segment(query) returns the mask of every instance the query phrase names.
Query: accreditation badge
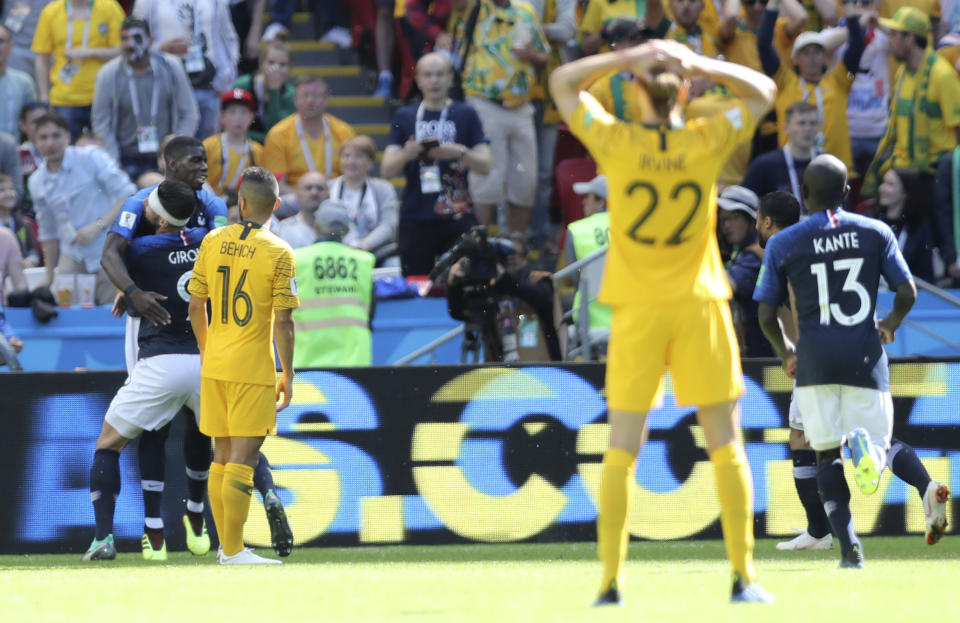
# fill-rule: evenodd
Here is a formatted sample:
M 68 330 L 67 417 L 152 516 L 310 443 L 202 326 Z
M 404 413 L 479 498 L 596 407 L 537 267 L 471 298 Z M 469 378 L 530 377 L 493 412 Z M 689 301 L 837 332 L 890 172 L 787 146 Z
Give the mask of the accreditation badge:
M 184 62 L 185 69 L 187 73 L 196 73 L 204 71 L 205 67 L 205 62 L 202 45 L 198 43 L 194 43 L 189 46 Z
M 156 126 L 139 126 L 136 133 L 137 138 L 138 152 L 142 154 L 153 154 L 157 152 L 159 148 L 159 144 L 157 130 Z
M 420 165 L 420 185 L 422 194 L 431 194 L 441 192 L 442 188 L 439 166 L 435 164 L 433 165 Z
M 65 85 L 69 85 L 80 70 L 80 65 L 71 60 L 65 63 L 58 74 L 59 81 Z
M 19 32 L 23 27 L 25 22 L 31 11 L 31 6 L 22 2 L 17 2 L 11 9 L 4 21 L 4 25 L 13 33 Z

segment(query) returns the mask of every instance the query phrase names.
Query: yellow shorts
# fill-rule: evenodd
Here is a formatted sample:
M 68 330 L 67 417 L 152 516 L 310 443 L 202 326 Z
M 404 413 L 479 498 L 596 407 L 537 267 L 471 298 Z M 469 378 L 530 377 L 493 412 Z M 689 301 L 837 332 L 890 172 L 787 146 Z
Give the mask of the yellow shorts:
M 276 424 L 276 388 L 272 386 L 216 380 L 204 377 L 201 382 L 200 417 L 199 429 L 205 434 L 211 437 L 255 437 L 264 436 L 275 432 Z
M 654 306 L 613 306 L 612 323 L 608 349 L 606 378 L 608 408 L 634 412 L 645 412 L 662 405 L 664 386 L 664 372 L 669 366 L 678 405 L 713 405 L 733 400 L 744 392 L 739 350 L 727 300 L 693 301 Z

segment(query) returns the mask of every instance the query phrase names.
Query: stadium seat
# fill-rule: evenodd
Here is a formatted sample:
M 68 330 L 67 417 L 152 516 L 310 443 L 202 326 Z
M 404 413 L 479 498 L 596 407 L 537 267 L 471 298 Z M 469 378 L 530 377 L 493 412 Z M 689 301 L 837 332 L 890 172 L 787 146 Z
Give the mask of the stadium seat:
M 566 124 L 562 123 L 558 125 L 558 134 L 557 141 L 554 152 L 554 162 L 558 163 L 571 158 L 584 158 L 588 157 L 588 153 L 586 149 L 582 144 L 570 131 Z
M 562 250 L 565 239 L 567 224 L 583 218 L 582 198 L 573 191 L 573 183 L 588 181 L 597 175 L 596 163 L 592 159 L 584 157 L 578 157 L 559 161 L 554 170 L 554 181 L 561 208 L 561 222 L 562 228 L 559 246 Z

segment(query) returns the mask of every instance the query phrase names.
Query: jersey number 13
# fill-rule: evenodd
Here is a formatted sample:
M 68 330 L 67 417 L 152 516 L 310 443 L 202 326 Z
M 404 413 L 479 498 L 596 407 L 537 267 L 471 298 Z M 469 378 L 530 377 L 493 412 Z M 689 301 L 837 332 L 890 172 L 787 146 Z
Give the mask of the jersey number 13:
M 830 293 L 827 263 L 823 262 L 814 263 L 810 267 L 811 273 L 816 277 L 820 315 L 820 324 L 825 326 L 830 324 L 831 317 L 839 324 L 845 326 L 853 326 L 859 324 L 865 320 L 870 311 L 870 298 L 866 288 L 857 280 L 864 262 L 863 258 L 836 259 L 832 263 L 833 274 L 845 270 L 846 276 L 842 288 L 842 292 L 851 292 L 856 294 L 859 300 L 859 305 L 855 313 L 851 315 L 845 314 L 837 303 L 831 303 L 829 299 Z

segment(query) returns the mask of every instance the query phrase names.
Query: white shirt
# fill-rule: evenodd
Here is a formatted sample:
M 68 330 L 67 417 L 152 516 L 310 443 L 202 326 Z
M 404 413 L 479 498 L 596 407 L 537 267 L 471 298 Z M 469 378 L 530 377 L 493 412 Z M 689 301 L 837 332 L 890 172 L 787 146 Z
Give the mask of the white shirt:
M 278 236 L 289 244 L 294 249 L 308 246 L 316 242 L 316 236 L 314 228 L 310 225 L 306 223 L 302 213 L 297 213 L 296 215 L 279 222 L 273 232 Z

